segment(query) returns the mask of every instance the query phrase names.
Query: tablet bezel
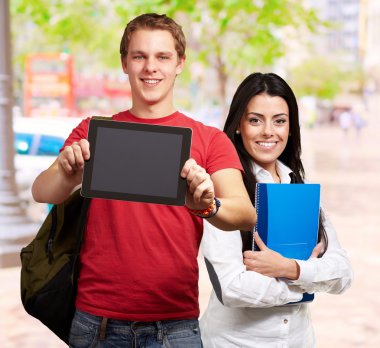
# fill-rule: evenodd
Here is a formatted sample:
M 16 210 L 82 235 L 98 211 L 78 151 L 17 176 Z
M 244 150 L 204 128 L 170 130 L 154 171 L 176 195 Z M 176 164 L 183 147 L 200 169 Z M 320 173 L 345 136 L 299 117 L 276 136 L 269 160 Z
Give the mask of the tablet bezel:
M 121 200 L 149 203 L 170 205 L 181 206 L 185 205 L 187 184 L 185 179 L 181 178 L 180 172 L 186 161 L 190 156 L 192 129 L 188 128 L 172 126 L 152 125 L 152 124 L 115 121 L 109 118 L 99 117 L 93 117 L 90 121 L 89 125 L 88 138 L 90 145 L 90 152 L 91 156 L 89 160 L 85 161 L 82 182 L 81 195 L 90 198 L 97 198 Z M 180 153 L 180 166 L 178 174 L 177 191 L 176 197 L 150 195 L 121 192 L 107 191 L 96 189 L 91 189 L 93 167 L 96 160 L 96 138 L 97 130 L 102 127 L 116 129 L 120 129 L 136 131 L 151 132 L 163 134 L 174 134 L 181 135 L 182 139 L 182 147 Z

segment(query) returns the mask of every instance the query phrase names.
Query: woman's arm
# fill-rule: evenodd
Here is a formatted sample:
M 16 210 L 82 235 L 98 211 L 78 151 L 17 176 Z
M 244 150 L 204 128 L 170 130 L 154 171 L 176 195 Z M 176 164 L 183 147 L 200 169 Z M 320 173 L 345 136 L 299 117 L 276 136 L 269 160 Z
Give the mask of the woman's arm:
M 325 254 L 321 258 L 317 258 L 321 247 L 320 243 L 314 250 L 312 254 L 308 260 L 295 260 L 286 258 L 266 247 L 259 237 L 255 235 L 255 239 L 261 251 L 253 252 L 248 251 L 244 253 L 244 262 L 248 270 L 257 272 L 267 276 L 279 278 L 285 278 L 289 280 L 289 284 L 299 286 L 302 291 L 311 293 L 320 292 L 325 292 L 338 294 L 349 288 L 352 280 L 352 268 L 345 252 L 341 247 L 334 229 L 329 218 L 325 215 L 324 225 L 328 238 L 328 247 Z
M 336 232 L 327 214 L 324 214 L 325 218 L 324 225 L 328 238 L 328 247 L 324 255 L 320 258 L 314 258 L 304 261 L 296 260 L 300 267 L 300 275 L 298 279 L 289 283 L 298 286 L 305 291 L 310 293 L 319 292 L 325 292 L 335 294 L 340 294 L 349 288 L 351 284 L 353 276 L 353 272 L 351 264 L 346 253 L 342 248 L 338 240 Z
M 239 231 L 226 233 L 218 229 L 205 221 L 204 224 L 204 233 L 201 245 L 201 251 L 204 256 L 214 290 L 218 298 L 225 306 L 232 307 L 271 307 L 299 301 L 302 297 L 302 291 L 296 286 L 289 286 L 286 281 L 264 276 L 256 272 L 247 271 L 243 263 L 241 235 Z

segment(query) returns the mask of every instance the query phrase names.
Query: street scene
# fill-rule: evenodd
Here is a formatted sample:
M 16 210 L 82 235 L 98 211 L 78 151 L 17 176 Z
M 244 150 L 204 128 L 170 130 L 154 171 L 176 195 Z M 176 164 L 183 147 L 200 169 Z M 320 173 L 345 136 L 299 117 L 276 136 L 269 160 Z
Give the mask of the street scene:
M 217 215 L 221 200 L 229 198 L 230 210 L 240 209 L 215 220 L 222 224 L 233 217 L 235 229 L 254 225 L 253 210 L 247 199 L 244 207 L 238 184 L 219 190 L 229 177 L 220 169 L 237 168 L 226 137 L 208 137 L 219 132 L 196 124 L 200 122 L 232 133 L 234 145 L 245 147 L 241 162 L 261 164 L 274 182 L 283 183 L 276 160 L 285 153 L 282 144 L 291 151 L 288 168 L 299 161 L 296 137 L 289 138 L 299 132 L 293 117 L 298 117 L 301 129 L 302 159 L 307 182 L 321 184 L 321 205 L 332 222 L 353 269 L 352 286 L 342 294 L 317 293 L 309 308 L 318 348 L 380 348 L 380 281 L 377 276 L 380 263 L 380 183 L 379 110 L 380 100 L 380 2 L 375 0 L 227 1 L 200 0 L 196 2 L 151 0 L 93 1 L 72 0 L 58 1 L 0 0 L 0 348 L 62 348 L 67 346 L 39 321 L 26 313 L 20 299 L 20 250 L 32 240 L 54 203 L 82 184 L 82 163 L 74 163 L 71 169 L 61 165 L 57 176 L 53 163 L 67 139 L 68 150 L 80 156 L 87 150 L 79 147 L 76 136 L 69 136 L 74 127 L 82 140 L 87 134 L 85 118 L 116 115 L 115 121 L 159 124 L 165 117 L 170 127 L 173 117 L 189 116 L 174 126 L 192 128 L 191 155 L 200 157 L 183 178 L 189 183 L 189 172 L 197 170 L 198 186 L 207 187 L 199 201 L 187 190 L 186 205 L 190 213 L 182 208 L 173 212 L 167 202 L 153 205 L 142 205 L 117 199 L 96 201 L 81 255 L 89 258 L 92 268 L 82 262 L 82 278 L 96 281 L 82 281 L 79 294 L 87 294 L 97 306 L 99 299 L 91 286 L 104 295 L 104 309 L 116 315 L 115 304 L 121 314 L 140 313 L 139 321 L 145 322 L 151 304 L 162 320 L 164 310 L 177 319 L 187 305 L 192 302 L 192 313 L 196 313 L 196 263 L 199 267 L 199 302 L 201 317 L 207 307 L 212 288 L 202 253 L 197 254 L 197 237 L 201 237 L 202 225 L 194 223 L 194 217 L 207 218 Z M 151 168 L 166 168 L 159 159 L 155 165 L 142 155 L 148 179 L 169 176 L 156 174 Z M 291 339 L 298 334 L 297 327 L 277 312 L 276 323 L 288 324 Z M 131 161 L 111 150 L 110 163 L 117 157 L 123 170 L 129 171 Z M 144 17 L 154 24 L 133 27 L 129 33 L 127 24 Z M 103 164 L 102 179 L 121 172 Z M 275 75 L 275 82 L 253 80 L 252 75 Z M 274 278 L 297 279 L 282 272 L 277 263 Z M 141 177 L 136 175 L 119 175 L 127 183 Z M 191 233 L 176 235 L 178 222 Z M 121 147 L 118 141 L 113 141 L 117 149 L 137 149 L 139 145 Z M 334 271 L 342 273 L 343 264 L 336 260 Z M 178 295 L 178 309 L 167 310 Z M 61 163 L 68 162 L 69 151 L 60 156 Z M 212 163 L 218 175 L 204 169 Z M 187 280 L 182 284 L 173 281 L 178 275 Z M 245 223 L 235 221 L 245 211 Z M 271 341 L 280 337 L 273 327 Z M 125 275 L 140 282 L 124 282 Z M 37 176 L 50 166 L 47 176 Z M 126 238 L 141 242 L 128 245 Z M 183 295 L 191 288 L 191 296 Z M 165 157 L 166 151 L 156 150 Z M 345 279 L 334 275 L 334 280 Z
M 377 179 L 380 171 L 380 151 L 377 145 L 377 140 L 380 129 L 373 114 L 368 120 L 368 126 L 364 128 L 359 138 L 353 128 L 345 135 L 339 127 L 326 126 L 303 130 L 302 137 L 306 170 L 310 182 L 317 182 L 322 184 L 322 203 L 332 220 L 337 231 L 341 243 L 348 254 L 354 268 L 354 280 L 351 288 L 342 295 L 317 294 L 314 302 L 310 304 L 318 348 L 353 348 L 357 347 L 375 348 L 380 346 L 380 330 L 378 322 L 378 316 L 380 312 L 380 300 L 377 294 L 380 284 L 377 276 L 380 260 L 378 249 L 380 242 L 379 228 L 380 222 L 378 199 L 380 195 L 380 185 Z M 0 348 L 58 348 L 66 346 L 40 323 L 25 312 L 20 302 L 19 289 L 19 267 L 0 269 L 0 306 L 1 310 L 0 323 Z M 200 301 L 201 313 L 206 308 L 211 287 L 201 254 L 199 258 L 200 272 Z

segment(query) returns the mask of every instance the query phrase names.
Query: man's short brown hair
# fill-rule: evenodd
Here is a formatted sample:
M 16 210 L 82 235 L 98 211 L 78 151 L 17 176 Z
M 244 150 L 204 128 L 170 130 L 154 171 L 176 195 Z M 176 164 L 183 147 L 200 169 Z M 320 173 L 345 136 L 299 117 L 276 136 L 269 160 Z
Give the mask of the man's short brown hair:
M 163 15 L 159 15 L 155 13 L 147 13 L 139 16 L 130 21 L 126 27 L 120 44 L 120 53 L 123 60 L 126 57 L 129 43 L 133 32 L 134 32 L 140 29 L 157 30 L 165 30 L 169 31 L 172 35 L 174 39 L 175 43 L 175 48 L 177 52 L 179 58 L 183 58 L 185 55 L 186 42 L 184 34 L 180 25 L 179 25 L 172 19 L 168 17 L 164 14 Z

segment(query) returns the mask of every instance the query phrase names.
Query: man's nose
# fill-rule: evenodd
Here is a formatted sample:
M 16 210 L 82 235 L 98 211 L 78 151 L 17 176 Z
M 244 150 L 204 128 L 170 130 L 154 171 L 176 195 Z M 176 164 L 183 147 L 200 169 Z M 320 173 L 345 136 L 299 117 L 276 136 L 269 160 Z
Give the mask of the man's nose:
M 148 58 L 147 58 L 145 62 L 145 71 L 150 72 L 156 72 L 157 70 L 156 60 L 152 57 Z

